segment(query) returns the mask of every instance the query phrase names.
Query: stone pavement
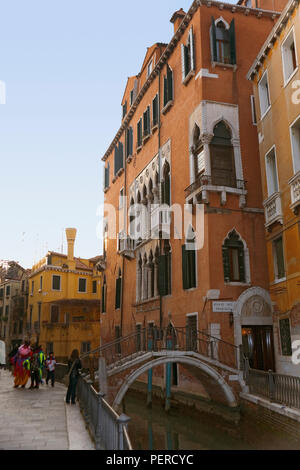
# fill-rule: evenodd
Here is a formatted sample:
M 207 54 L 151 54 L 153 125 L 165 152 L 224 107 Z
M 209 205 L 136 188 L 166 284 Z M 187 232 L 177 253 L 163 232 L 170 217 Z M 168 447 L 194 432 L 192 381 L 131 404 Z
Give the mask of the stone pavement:
M 30 379 L 25 389 L 13 389 L 13 377 L 10 372 L 2 369 L 0 373 L 0 450 L 94 450 L 95 448 L 85 427 L 84 420 L 80 412 L 79 405 L 66 405 L 65 400 L 66 388 L 61 384 L 56 383 L 54 388 L 45 384 L 40 386 L 39 390 L 29 390 Z

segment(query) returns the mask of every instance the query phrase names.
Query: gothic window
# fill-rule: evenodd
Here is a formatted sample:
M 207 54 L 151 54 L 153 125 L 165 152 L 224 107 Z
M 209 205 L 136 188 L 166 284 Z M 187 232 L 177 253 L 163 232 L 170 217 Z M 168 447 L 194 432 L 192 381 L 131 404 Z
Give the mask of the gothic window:
M 244 246 L 243 242 L 237 232 L 234 229 L 228 236 L 225 241 L 222 248 L 223 256 L 224 278 L 225 282 L 246 282 L 245 269 L 245 255 Z
M 163 180 L 161 184 L 161 200 L 162 204 L 170 205 L 171 196 L 170 193 L 170 167 L 168 162 L 166 162 L 164 166 L 163 173 Z
M 231 141 L 232 139 L 231 131 L 226 125 L 224 121 L 220 121 L 214 128 L 213 135 L 214 135 L 210 145 L 212 182 L 213 185 L 222 186 L 236 187 L 236 178 L 233 146 Z
M 188 231 L 186 242 L 182 247 L 182 269 L 183 285 L 183 289 L 186 290 L 196 287 L 196 250 L 195 235 L 194 231 L 191 226 Z
M 236 50 L 235 27 L 235 23 L 233 19 L 229 27 L 222 19 L 216 22 L 212 16 L 212 19 L 210 31 L 211 49 L 212 62 L 235 65 L 236 63 Z
M 115 309 L 119 309 L 121 306 L 121 298 L 122 280 L 122 274 L 120 268 L 119 270 L 118 277 L 116 280 L 116 290 L 115 305 Z

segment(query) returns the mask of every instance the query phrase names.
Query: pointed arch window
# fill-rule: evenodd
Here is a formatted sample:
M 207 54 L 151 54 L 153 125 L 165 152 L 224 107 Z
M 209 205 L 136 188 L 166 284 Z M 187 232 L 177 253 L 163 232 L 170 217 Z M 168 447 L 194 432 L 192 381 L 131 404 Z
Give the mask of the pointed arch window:
M 196 179 L 202 174 L 204 173 L 205 169 L 204 147 L 202 142 L 201 140 L 200 129 L 198 125 L 196 124 L 194 129 L 193 138 L 193 166 L 195 178 Z
M 225 282 L 246 282 L 245 261 L 245 255 L 244 244 L 239 235 L 234 229 L 228 236 L 225 241 L 222 248 L 223 257 L 224 277 Z
M 232 143 L 232 135 L 230 130 L 224 121 L 220 121 L 214 128 L 213 132 L 214 136 L 210 145 L 212 181 L 213 185 L 221 186 L 236 187 L 236 177 L 234 157 L 234 151 Z
M 212 17 L 210 32 L 211 48 L 212 62 L 234 65 L 236 64 L 236 49 L 235 26 L 234 18 L 228 26 L 223 19 L 216 20 Z
M 166 162 L 164 166 L 163 173 L 163 180 L 161 184 L 161 200 L 162 204 L 165 204 L 170 205 L 171 198 L 170 191 L 170 167 L 168 162 Z

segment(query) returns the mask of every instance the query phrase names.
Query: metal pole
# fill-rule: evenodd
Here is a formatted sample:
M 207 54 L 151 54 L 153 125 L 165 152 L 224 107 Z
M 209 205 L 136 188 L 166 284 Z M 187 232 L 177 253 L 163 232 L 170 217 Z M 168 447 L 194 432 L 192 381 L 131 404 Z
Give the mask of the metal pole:
M 147 399 L 147 407 L 151 407 L 152 405 L 152 385 L 153 375 L 153 371 L 151 368 L 148 372 L 148 380 Z M 148 341 L 148 351 L 151 351 L 153 348 L 153 337 L 151 336 L 149 336 Z
M 119 434 L 118 441 L 118 449 L 116 450 L 124 450 L 124 434 L 123 430 L 124 426 L 127 426 L 130 420 L 130 419 L 127 415 L 123 414 L 117 419 L 118 427 L 118 436 Z
M 171 363 L 167 363 L 166 368 L 166 392 L 165 407 L 165 411 L 167 412 L 169 411 L 171 407 L 171 402 L 170 404 L 171 398 L 171 372 L 172 372 L 171 368 L 172 364 Z M 172 349 L 172 337 L 171 335 L 167 337 L 167 349 L 170 350 Z
M 103 446 L 102 443 L 103 439 L 102 418 L 102 407 L 104 395 L 102 392 L 98 392 L 97 409 L 97 426 L 95 436 L 96 446 L 96 450 L 103 450 Z

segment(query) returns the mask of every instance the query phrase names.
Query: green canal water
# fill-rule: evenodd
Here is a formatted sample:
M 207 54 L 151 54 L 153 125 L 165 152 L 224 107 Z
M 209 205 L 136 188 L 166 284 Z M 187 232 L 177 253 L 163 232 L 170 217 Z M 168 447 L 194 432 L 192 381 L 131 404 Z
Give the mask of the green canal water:
M 131 419 L 129 426 L 129 433 L 134 450 L 280 450 L 300 450 L 300 443 L 289 435 L 274 430 L 269 426 L 258 422 L 252 418 L 242 416 L 238 424 L 230 423 L 217 416 L 188 409 L 173 409 L 167 414 L 164 410 L 162 403 L 154 403 L 150 409 L 146 407 L 144 395 L 129 391 L 124 400 L 124 410 Z

